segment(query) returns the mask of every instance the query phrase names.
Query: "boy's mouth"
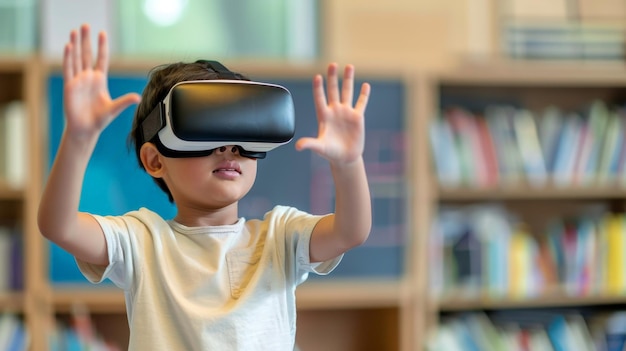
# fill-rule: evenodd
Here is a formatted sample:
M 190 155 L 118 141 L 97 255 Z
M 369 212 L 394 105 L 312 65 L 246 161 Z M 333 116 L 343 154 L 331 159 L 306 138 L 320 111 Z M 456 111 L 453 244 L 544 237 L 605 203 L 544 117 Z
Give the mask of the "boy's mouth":
M 214 170 L 213 171 L 214 174 L 218 173 L 220 174 L 236 176 L 241 174 L 241 169 L 238 163 L 236 162 L 228 161 L 230 162 L 224 162 L 218 165 L 218 167 Z
M 242 172 L 234 168 L 219 168 L 215 170 L 214 169 L 213 173 L 222 172 L 235 172 L 239 174 Z

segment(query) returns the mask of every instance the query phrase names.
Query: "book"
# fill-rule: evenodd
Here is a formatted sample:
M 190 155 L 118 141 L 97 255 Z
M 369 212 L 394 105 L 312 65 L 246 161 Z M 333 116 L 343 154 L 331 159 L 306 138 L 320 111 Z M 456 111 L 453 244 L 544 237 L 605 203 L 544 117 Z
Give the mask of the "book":
M 461 174 L 460 163 L 453 133 L 447 120 L 440 118 L 434 118 L 429 125 L 429 135 L 432 158 L 434 162 L 435 170 L 437 174 L 438 181 L 442 186 L 451 187 L 460 185 L 461 181 Z
M 572 314 L 567 316 L 567 322 L 571 331 L 572 344 L 576 346 L 576 350 L 585 351 L 595 351 L 594 342 L 586 322 L 580 314 Z
M 9 258 L 10 262 L 9 266 L 11 267 L 10 281 L 9 285 L 11 290 L 19 290 L 23 289 L 24 285 L 24 242 L 22 233 L 14 231 L 14 232 L 11 236 L 11 253 Z
M 560 110 L 554 106 L 550 106 L 545 109 L 537 122 L 539 133 L 539 139 L 542 152 L 548 173 L 552 174 L 554 170 L 554 160 L 556 156 L 556 152 L 561 134 L 563 121 L 563 116 Z
M 546 165 L 541 148 L 533 113 L 528 110 L 523 109 L 519 109 L 513 118 L 513 122 L 517 143 L 525 172 L 526 179 L 531 186 L 545 186 L 548 177 L 547 174 Z
M 621 116 L 615 111 L 611 111 L 608 118 L 606 131 L 602 148 L 600 155 L 600 159 L 598 167 L 597 182 L 601 185 L 605 185 L 616 180 L 622 146 L 621 145 L 624 139 L 623 132 L 623 122 Z
M 475 339 L 476 343 L 480 346 L 480 350 L 487 351 L 496 351 L 505 350 L 506 343 L 500 331 L 484 312 L 475 312 L 465 316 L 465 321 Z
M 509 275 L 510 279 L 509 284 L 509 296 L 514 299 L 519 299 L 531 297 L 536 295 L 540 288 L 535 282 L 536 276 L 534 273 L 537 250 L 536 244 L 526 230 L 523 225 L 519 225 L 514 230 L 511 236 L 508 257 Z
M 512 120 L 515 115 L 515 108 L 508 106 L 489 106 L 485 111 L 485 118 L 496 147 L 496 152 L 499 169 L 499 179 L 502 185 L 512 185 L 520 183 L 523 177 L 523 167 L 520 152 L 515 137 L 515 133 Z
M 449 321 L 441 324 L 433 335 L 429 337 L 426 343 L 426 350 L 431 351 L 461 351 L 465 350 L 463 343 L 456 331 L 454 330 L 453 321 Z
M 626 312 L 622 311 L 612 313 L 606 321 L 605 329 L 606 331 L 605 335 L 605 339 L 606 351 L 623 351 L 626 347 Z
M 25 325 L 20 320 L 16 325 L 13 334 L 6 350 L 9 351 L 27 351 L 29 347 L 30 337 Z
M 541 327 L 539 328 L 534 328 L 530 331 L 529 350 L 538 351 L 554 351 L 548 335 L 545 329 Z
M 4 313 L 0 314 L 0 350 L 9 350 L 13 342 L 14 337 L 18 332 L 19 326 L 21 322 L 12 313 Z
M 574 295 L 581 296 L 585 296 L 597 291 L 596 282 L 596 275 L 598 268 L 596 265 L 597 246 L 598 240 L 596 230 L 596 225 L 592 219 L 584 217 L 578 221 L 578 226 L 576 229 L 576 242 L 573 275 L 575 282 L 573 291 Z
M 577 350 L 577 345 L 575 345 L 572 336 L 572 331 L 565 317 L 561 315 L 556 315 L 553 319 L 547 326 L 547 332 L 552 344 L 554 351 L 566 351 Z
M 466 185 L 481 186 L 484 179 L 484 163 L 482 159 L 482 153 L 480 150 L 480 145 L 477 141 L 477 131 L 474 123 L 474 119 L 469 112 L 460 108 L 455 107 L 447 109 L 444 113 L 444 117 L 449 124 L 453 133 L 457 152 L 459 156 L 462 184 Z
M 459 319 L 451 321 L 450 325 L 452 332 L 456 334 L 458 339 L 462 345 L 462 349 L 465 351 L 488 351 L 483 348 L 478 342 L 477 337 L 471 329 L 472 329 L 469 323 L 466 323 Z
M 468 223 L 473 229 L 482 246 L 481 257 L 482 264 L 481 281 L 483 289 L 490 297 L 504 297 L 508 294 L 509 278 L 508 270 L 509 264 L 508 256 L 512 229 L 506 212 L 501 206 L 493 206 L 479 206 L 472 208 L 467 211 L 467 219 Z
M 592 102 L 589 108 L 587 122 L 590 140 L 590 148 L 587 161 L 582 172 L 582 176 L 580 180 L 582 185 L 589 185 L 595 183 L 597 176 L 603 144 L 604 136 L 605 138 L 609 117 L 609 111 L 605 103 L 601 100 L 597 100 Z
M 27 129 L 26 122 L 26 111 L 25 104 L 21 101 L 13 101 L 8 103 L 0 108 L 0 179 L 5 180 L 8 185 L 14 188 L 23 188 L 27 177 L 28 144 L 26 138 L 26 133 Z
M 606 292 L 613 294 L 623 294 L 626 290 L 626 278 L 625 273 L 626 259 L 624 256 L 624 249 L 626 242 L 624 235 L 624 216 L 615 214 L 607 214 L 601 225 L 601 230 L 605 230 L 607 248 L 606 261 Z
M 11 261 L 13 245 L 13 237 L 9 228 L 5 226 L 0 226 L 0 292 L 7 291 L 11 289 L 12 276 L 12 268 Z
M 552 178 L 555 185 L 558 186 L 564 187 L 572 185 L 573 181 L 573 177 L 576 159 L 578 155 L 578 142 L 579 144 L 582 121 L 581 117 L 577 114 L 572 114 L 567 116 L 562 126 L 563 130 L 558 143 L 554 160 L 554 165 Z
M 436 249 L 441 253 L 436 256 L 441 259 L 434 263 L 436 267 L 432 270 L 433 274 L 441 274 L 441 278 L 431 278 L 440 284 L 433 287 L 443 296 L 447 295 L 451 292 L 458 290 L 459 275 L 457 259 L 454 248 L 460 238 L 467 229 L 468 226 L 465 211 L 456 208 L 446 207 L 442 207 L 439 211 L 433 223 L 432 233 L 438 237 L 435 239 L 430 239 L 441 245 Z
M 483 156 L 485 175 L 484 185 L 489 186 L 495 186 L 499 184 L 499 166 L 495 143 L 486 120 L 483 115 L 476 115 L 476 127 L 480 143 L 480 148 L 482 152 Z

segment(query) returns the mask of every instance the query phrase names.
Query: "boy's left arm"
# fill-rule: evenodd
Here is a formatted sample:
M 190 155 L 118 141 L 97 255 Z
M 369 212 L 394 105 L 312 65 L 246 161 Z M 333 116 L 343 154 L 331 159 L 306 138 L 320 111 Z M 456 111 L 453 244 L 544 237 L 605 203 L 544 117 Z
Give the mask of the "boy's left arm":
M 335 213 L 320 220 L 312 232 L 310 244 L 310 262 L 320 262 L 334 258 L 350 249 L 363 243 L 370 234 L 372 217 L 370 193 L 362 155 L 364 148 L 365 135 L 364 116 L 371 88 L 367 82 L 363 84 L 358 98 L 354 106 L 352 105 L 354 86 L 354 68 L 351 64 L 344 69 L 343 83 L 340 90 L 338 75 L 338 65 L 333 63 L 328 66 L 327 83 L 327 97 L 324 92 L 323 79 L 319 74 L 313 78 L 313 92 L 319 127 L 318 138 L 301 138 L 296 144 L 297 150 L 310 149 L 329 161 L 335 188 Z

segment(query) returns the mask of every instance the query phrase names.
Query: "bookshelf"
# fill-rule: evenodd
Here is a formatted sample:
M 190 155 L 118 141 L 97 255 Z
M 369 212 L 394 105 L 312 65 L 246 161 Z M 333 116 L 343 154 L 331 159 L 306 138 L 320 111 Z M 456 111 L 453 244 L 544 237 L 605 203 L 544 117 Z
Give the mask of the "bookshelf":
M 469 297 L 463 292 L 432 295 L 430 279 L 434 271 L 429 235 L 432 223 L 440 207 L 449 205 L 463 207 L 498 202 L 527 221 L 530 228 L 542 228 L 552 215 L 578 214 L 590 204 L 599 205 L 617 211 L 624 208 L 626 187 L 616 187 L 609 184 L 585 186 L 559 186 L 549 183 L 539 188 L 522 182 L 514 185 L 500 184 L 485 188 L 469 185 L 446 187 L 438 184 L 428 139 L 428 125 L 444 101 L 464 101 L 484 103 L 515 100 L 521 107 L 540 108 L 553 104 L 573 109 L 594 97 L 613 102 L 626 101 L 626 71 L 619 67 L 577 66 L 529 63 L 515 64 L 495 64 L 489 68 L 472 66 L 436 73 L 386 71 L 382 73 L 362 72 L 367 79 L 402 82 L 406 99 L 404 128 L 412 138 L 407 138 L 405 160 L 407 215 L 405 225 L 409 236 L 404 244 L 404 257 L 400 258 L 401 272 L 392 276 L 366 276 L 311 279 L 298 289 L 299 330 L 297 340 L 302 350 L 322 348 L 326 350 L 422 350 L 431 333 L 437 330 L 442 315 L 480 310 L 485 311 L 531 310 L 546 308 L 602 308 L 626 305 L 626 295 L 605 293 L 574 296 L 557 287 L 533 297 L 495 297 L 481 292 Z M 99 335 L 122 344 L 127 343 L 128 335 L 123 293 L 112 286 L 56 284 L 49 279 L 49 245 L 41 238 L 36 227 L 37 205 L 46 173 L 49 151 L 48 79 L 59 71 L 59 63 L 43 62 L 37 58 L 1 58 L 0 63 L 0 102 L 20 97 L 28 105 L 28 134 L 33 146 L 29 151 L 29 176 L 24 189 L 13 189 L 0 182 L 0 218 L 22 222 L 24 238 L 24 290 L 0 293 L 0 310 L 15 313 L 36 333 L 31 334 L 32 350 L 46 350 L 46 332 L 52 317 L 68 324 L 76 304 L 88 307 Z M 253 76 L 283 79 L 307 80 L 324 67 L 289 67 L 246 63 L 246 71 Z M 151 64 L 119 61 L 110 70 L 115 74 L 144 74 Z M 20 89 L 7 89 L 7 84 Z
M 44 321 L 40 318 L 41 306 L 38 291 L 41 291 L 45 283 L 41 270 L 43 246 L 36 224 L 36 211 L 41 190 L 41 153 L 37 141 L 41 140 L 42 126 L 38 119 L 41 112 L 41 102 L 42 96 L 39 65 L 37 58 L 17 56 L 0 56 L 0 104 L 5 105 L 14 101 L 22 101 L 24 108 L 26 133 L 23 137 L 30 141 L 26 154 L 26 177 L 23 181 L 23 186 L 16 186 L 5 178 L 0 180 L 0 219 L 1 223 L 14 229 L 11 235 L 20 236 L 21 244 L 18 261 L 10 263 L 11 269 L 15 269 L 15 264 L 20 265 L 20 284 L 0 293 L 0 312 L 16 314 L 22 323 L 30 330 L 44 330 Z M 44 348 L 44 341 L 35 334 L 31 338 L 32 349 Z
M 590 118 L 589 105 L 600 99 L 613 109 L 626 106 L 626 69 L 621 65 L 609 65 L 517 62 L 484 66 L 467 66 L 427 76 L 423 83 L 421 118 L 431 122 L 438 118 L 449 119 L 450 107 L 459 107 L 470 112 L 471 118 L 483 118 L 492 105 L 508 105 L 533 111 L 538 122 L 546 116 L 541 113 L 551 106 L 570 112 L 562 121 L 564 126 L 568 118 L 576 114 L 582 115 L 586 125 Z M 589 216 L 624 212 L 626 189 L 617 174 L 602 181 L 595 167 L 593 180 L 584 183 L 571 175 L 567 183 L 558 182 L 548 168 L 548 176 L 541 185 L 530 183 L 528 171 L 523 164 L 518 170 L 521 176 L 509 183 L 501 177 L 498 182 L 487 184 L 477 182 L 475 178 L 463 178 L 455 184 L 439 184 L 436 157 L 431 145 L 427 154 L 434 162 L 423 161 L 421 176 L 430 179 L 422 205 L 428 207 L 422 211 L 430 215 L 429 225 L 435 225 L 442 211 L 449 210 L 447 219 L 479 220 L 468 216 L 479 207 L 496 205 L 504 211 L 502 217 L 513 217 L 513 236 L 521 230 L 537 243 L 549 240 L 551 233 L 548 229 L 555 219 L 580 223 Z M 431 276 L 422 285 L 430 287 L 425 291 L 424 324 L 432 335 L 452 316 L 464 316 L 476 312 L 496 313 L 500 318 L 504 315 L 517 316 L 518 311 L 537 312 L 559 309 L 570 311 L 583 310 L 592 315 L 589 311 L 622 310 L 626 308 L 626 291 L 614 292 L 604 286 L 584 292 L 573 292 L 564 285 L 572 284 L 569 280 L 539 284 L 537 289 L 530 289 L 527 294 L 512 296 L 510 290 L 515 280 L 522 280 L 526 275 L 509 276 L 503 292 L 494 293 L 492 283 L 484 274 L 494 274 L 492 270 L 479 269 L 478 284 L 472 272 L 468 277 L 456 271 L 456 280 L 448 284 L 438 279 L 447 274 L 435 267 L 427 271 Z M 452 233 L 440 228 L 438 234 L 434 234 L 433 228 L 423 224 L 424 245 L 420 253 L 429 257 L 431 263 L 445 265 L 446 250 L 463 253 L 460 248 L 493 254 L 485 244 L 498 239 L 480 239 L 478 245 L 464 236 L 459 238 L 460 246 L 450 246 L 434 255 L 427 250 L 441 250 L 441 232 Z M 578 146 L 584 142 L 583 132 L 579 132 L 573 151 L 580 157 Z M 593 223 L 594 234 L 602 232 L 603 221 Z M 471 155 L 472 162 L 481 163 L 480 157 L 473 148 Z M 586 285 L 603 284 L 596 276 L 607 273 L 594 273 L 594 280 Z M 478 262 L 479 268 L 491 261 L 483 255 Z M 421 138 L 429 139 L 429 131 L 421 130 Z M 509 235 L 500 231 L 493 234 L 496 238 Z M 502 264 L 515 260 L 500 256 Z M 519 135 L 515 129 L 508 137 L 514 139 Z M 529 277 L 541 276 L 543 272 L 532 272 Z M 600 265 L 594 262 L 593 268 L 600 270 Z M 502 160 L 497 158 L 498 166 L 502 167 Z M 508 255 L 515 256 L 518 252 L 510 251 Z M 423 346 L 424 339 L 415 341 Z M 480 231 L 475 227 L 469 227 L 471 231 Z M 503 148 L 502 144 L 496 144 L 495 148 Z M 473 133 L 468 128 L 463 134 Z

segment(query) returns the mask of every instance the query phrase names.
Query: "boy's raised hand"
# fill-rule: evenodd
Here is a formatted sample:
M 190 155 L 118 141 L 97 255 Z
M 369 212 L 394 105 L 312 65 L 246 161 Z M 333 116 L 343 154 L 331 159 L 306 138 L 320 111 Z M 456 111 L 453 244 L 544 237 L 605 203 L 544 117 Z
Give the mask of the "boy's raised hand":
M 365 138 L 364 115 L 369 97 L 371 86 L 367 83 L 363 83 L 359 96 L 354 107 L 352 103 L 354 90 L 354 68 L 351 64 L 345 67 L 342 86 L 340 91 L 338 75 L 338 65 L 333 63 L 328 66 L 327 81 L 327 98 L 324 91 L 322 75 L 316 75 L 313 80 L 313 93 L 318 122 L 318 138 L 305 137 L 298 140 L 295 146 L 297 150 L 311 149 L 332 163 L 343 164 L 348 164 L 359 159 L 363 153 Z
M 92 58 L 92 49 L 90 39 L 90 29 L 88 25 L 82 25 L 78 34 L 76 30 L 70 32 L 70 41 L 65 45 L 63 60 L 64 94 L 64 104 L 67 124 L 66 125 L 67 131 L 71 136 L 79 139 L 97 137 L 102 130 L 118 115 L 127 107 L 140 101 L 140 95 L 131 92 L 112 101 L 108 88 L 107 79 L 109 55 L 106 34 L 102 31 L 98 36 L 98 47 L 96 60 L 94 66 Z

